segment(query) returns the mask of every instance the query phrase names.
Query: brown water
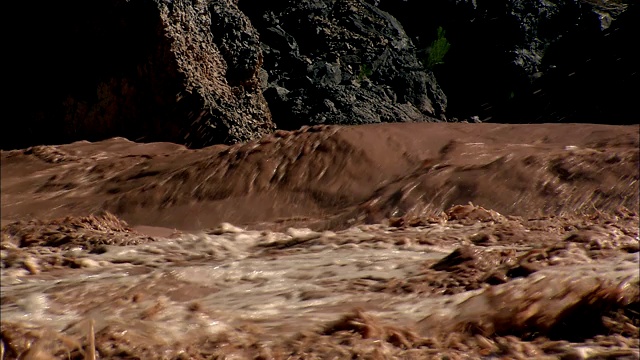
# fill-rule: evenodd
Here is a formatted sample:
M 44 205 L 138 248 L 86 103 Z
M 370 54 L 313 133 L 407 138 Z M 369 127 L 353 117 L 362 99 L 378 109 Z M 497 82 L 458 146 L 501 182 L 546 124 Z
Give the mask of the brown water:
M 639 295 L 638 218 L 638 126 L 449 124 L 389 124 L 354 127 L 314 127 L 291 133 L 282 132 L 253 143 L 191 150 L 170 143 L 139 144 L 120 139 L 2 152 L 2 358 L 91 358 L 95 349 L 98 358 L 373 358 L 561 358 L 638 358 Z

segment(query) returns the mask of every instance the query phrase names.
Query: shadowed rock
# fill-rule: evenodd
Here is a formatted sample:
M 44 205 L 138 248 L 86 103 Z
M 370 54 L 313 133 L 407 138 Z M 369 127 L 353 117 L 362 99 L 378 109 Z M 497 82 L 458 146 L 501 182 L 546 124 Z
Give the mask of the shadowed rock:
M 432 41 L 436 39 L 438 26 L 442 26 L 451 45 L 443 64 L 435 66 L 434 72 L 449 101 L 447 116 L 465 118 L 476 115 L 481 119 L 498 122 L 566 122 L 637 123 L 638 111 L 634 104 L 639 95 L 637 88 L 639 57 L 631 44 L 637 36 L 640 5 L 637 1 L 619 0 L 556 0 L 550 1 L 528 0 L 491 1 L 471 0 L 439 0 L 426 2 L 419 0 L 368 0 L 398 18 L 421 52 L 426 56 Z
M 259 70 L 262 59 L 256 32 L 232 1 L 199 1 L 102 0 L 89 2 L 79 1 L 52 2 L 40 1 L 14 5 L 18 24 L 25 24 L 35 36 L 21 39 L 17 45 L 17 55 L 13 69 L 19 75 L 14 84 L 17 101 L 9 102 L 11 113 L 20 114 L 20 121 L 13 122 L 14 131 L 3 131 L 2 147 L 6 149 L 41 144 L 63 143 L 79 140 L 97 140 L 117 136 L 146 141 L 170 141 L 196 147 L 217 143 L 231 143 L 248 140 L 270 132 L 274 128 L 269 110 L 259 88 Z

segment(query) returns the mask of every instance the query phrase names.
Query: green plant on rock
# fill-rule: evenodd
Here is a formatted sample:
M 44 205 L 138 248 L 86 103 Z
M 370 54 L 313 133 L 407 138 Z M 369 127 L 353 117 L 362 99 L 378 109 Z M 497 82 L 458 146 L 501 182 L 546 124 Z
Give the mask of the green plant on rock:
M 449 50 L 451 45 L 448 41 L 445 36 L 445 30 L 440 26 L 437 30 L 437 39 L 432 42 L 427 50 L 428 55 L 424 63 L 425 67 L 432 70 L 435 65 L 444 64 L 443 58 Z
M 365 64 L 361 64 L 359 68 L 358 80 L 361 81 L 365 80 L 364 79 L 369 77 L 373 72 L 371 68 L 367 65 Z

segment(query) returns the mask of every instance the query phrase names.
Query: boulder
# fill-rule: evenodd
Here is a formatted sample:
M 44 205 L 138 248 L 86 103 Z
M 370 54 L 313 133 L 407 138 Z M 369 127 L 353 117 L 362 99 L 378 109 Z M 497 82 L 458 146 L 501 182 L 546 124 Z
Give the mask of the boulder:
M 362 0 L 269 1 L 243 0 L 238 5 L 259 31 L 267 80 L 264 93 L 278 127 L 284 129 L 296 129 L 304 125 L 329 124 L 353 124 L 389 122 L 434 121 L 443 118 L 446 110 L 446 97 L 440 88 L 432 72 L 425 68 L 418 57 L 417 50 L 399 22 L 388 13 Z

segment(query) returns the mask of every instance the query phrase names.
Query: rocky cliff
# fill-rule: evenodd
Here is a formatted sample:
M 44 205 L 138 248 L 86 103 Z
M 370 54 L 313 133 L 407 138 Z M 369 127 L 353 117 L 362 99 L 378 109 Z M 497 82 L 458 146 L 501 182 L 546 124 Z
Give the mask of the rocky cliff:
M 497 122 L 577 122 L 636 123 L 640 113 L 634 104 L 640 96 L 638 58 L 633 45 L 639 31 L 640 5 L 629 0 L 512 0 L 501 2 L 478 0 L 317 0 L 313 1 L 147 0 L 35 1 L 11 3 L 6 10 L 12 17 L 9 59 L 9 131 L 3 131 L 1 147 L 7 149 L 120 136 L 139 141 L 170 141 L 193 147 L 248 141 L 278 129 L 293 129 L 312 124 L 352 124 L 391 122 L 479 120 Z M 451 47 L 435 67 L 425 65 L 440 26 Z

